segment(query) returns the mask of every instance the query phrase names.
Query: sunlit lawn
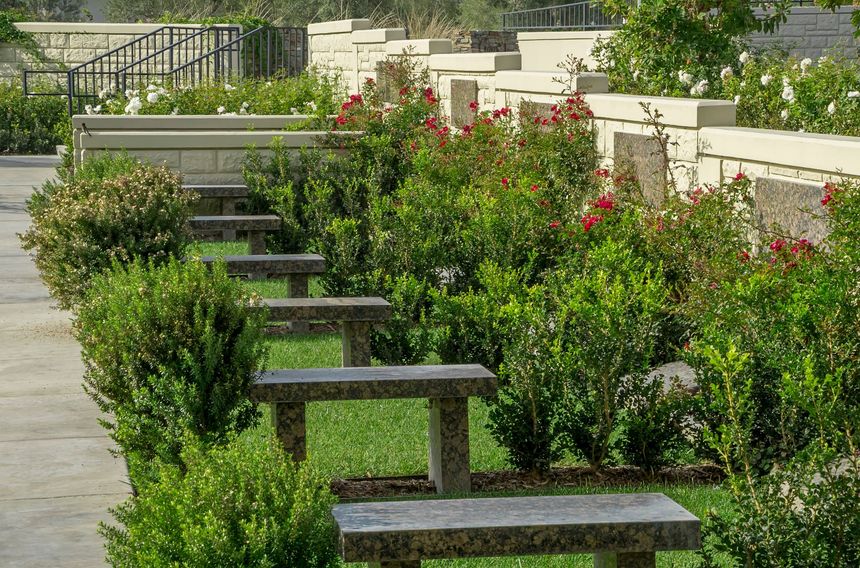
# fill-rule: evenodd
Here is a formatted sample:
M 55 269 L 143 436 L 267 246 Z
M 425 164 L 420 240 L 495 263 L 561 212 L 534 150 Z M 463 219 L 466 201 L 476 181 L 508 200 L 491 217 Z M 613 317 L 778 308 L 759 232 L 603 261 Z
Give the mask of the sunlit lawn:
M 321 472 L 333 477 L 350 477 L 410 475 L 422 475 L 427 473 L 428 438 L 427 400 L 422 399 L 320 402 L 307 404 L 307 439 L 309 458 Z M 269 348 L 268 368 L 338 367 L 341 363 L 341 341 L 339 332 L 272 336 L 267 340 Z M 674 499 L 700 518 L 710 509 L 727 510 L 729 496 L 720 488 L 679 484 L 607 488 L 593 487 L 553 488 L 539 494 L 573 494 L 611 492 L 661 492 Z M 473 471 L 509 469 L 504 449 L 495 442 L 488 428 L 488 405 L 480 399 L 471 397 L 469 404 L 470 440 L 470 462 Z M 496 558 L 424 562 L 431 567 L 495 568 L 592 566 L 591 555 L 513 558 Z M 284 280 L 247 281 L 242 284 L 265 297 L 286 297 L 287 289 Z M 697 555 L 689 552 L 658 553 L 658 566 L 668 567 L 698 566 Z M 209 243 L 199 246 L 200 254 L 245 254 L 244 243 Z M 271 431 L 266 408 L 264 418 L 255 435 Z M 310 292 L 312 296 L 323 295 L 319 285 L 312 279 Z M 574 465 L 575 460 L 565 459 L 559 465 Z

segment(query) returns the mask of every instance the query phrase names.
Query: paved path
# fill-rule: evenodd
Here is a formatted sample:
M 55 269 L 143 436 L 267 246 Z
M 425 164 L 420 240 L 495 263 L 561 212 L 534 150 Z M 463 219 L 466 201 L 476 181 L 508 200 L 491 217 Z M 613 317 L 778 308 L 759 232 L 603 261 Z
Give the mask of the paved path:
M 102 539 L 96 532 L 98 521 L 111 518 L 105 509 L 126 499 L 129 489 L 123 461 L 114 459 L 107 450 L 113 445 L 97 422 L 98 408 L 81 392 L 82 367 L 78 346 L 70 333 L 69 314 L 55 310 L 30 258 L 20 248 L 16 233 L 23 232 L 30 223 L 23 206 L 33 187 L 53 175 L 56 160 L 44 157 L 0 157 L 0 567 L 88 567 L 104 565 Z

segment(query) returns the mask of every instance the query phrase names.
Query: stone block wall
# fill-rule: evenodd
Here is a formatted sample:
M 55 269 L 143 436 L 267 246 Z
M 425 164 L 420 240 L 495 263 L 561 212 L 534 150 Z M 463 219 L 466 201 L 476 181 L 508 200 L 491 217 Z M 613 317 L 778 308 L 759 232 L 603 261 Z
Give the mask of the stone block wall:
M 453 40 L 455 52 L 472 53 L 501 52 L 518 51 L 517 33 L 512 31 L 471 30 L 473 31 L 464 30 L 457 35 Z
M 158 165 L 162 164 L 183 174 L 184 182 L 194 184 L 230 184 L 243 182 L 242 164 L 249 146 L 257 147 L 265 157 L 271 155 L 267 149 L 277 137 L 297 160 L 302 147 L 323 147 L 331 132 L 298 132 L 280 130 L 289 122 L 307 119 L 303 116 L 284 116 L 228 117 L 206 116 L 183 117 L 167 116 L 99 116 L 77 115 L 73 119 L 76 164 L 104 152 L 124 151 L 144 161 Z M 341 133 L 346 138 L 358 133 Z M 82 132 L 86 123 L 87 133 Z
M 852 37 L 855 29 L 851 22 L 851 13 L 859 8 L 855 6 L 843 6 L 834 12 L 816 7 L 793 7 L 786 21 L 775 34 L 754 34 L 749 39 L 755 47 L 778 46 L 787 48 L 790 53 L 800 59 L 807 57 L 815 59 L 828 54 L 839 55 L 853 59 L 860 58 L 860 38 Z M 756 10 L 760 15 L 761 9 Z

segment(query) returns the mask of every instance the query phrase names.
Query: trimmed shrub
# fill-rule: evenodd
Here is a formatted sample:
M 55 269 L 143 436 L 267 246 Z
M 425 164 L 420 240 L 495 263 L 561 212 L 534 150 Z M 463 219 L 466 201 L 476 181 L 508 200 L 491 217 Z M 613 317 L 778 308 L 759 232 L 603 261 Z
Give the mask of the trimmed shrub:
M 102 421 L 128 460 L 133 481 L 142 481 L 152 459 L 179 465 L 183 435 L 188 432 L 207 443 L 224 441 L 227 435 L 255 424 L 259 411 L 248 399 L 249 388 L 258 377 L 267 351 L 260 338 L 266 315 L 260 309 L 251 310 L 252 299 L 242 291 L 239 283 L 228 277 L 224 264 L 218 264 L 211 270 L 198 261 L 183 263 L 174 259 L 164 266 L 137 261 L 126 267 L 116 264 L 112 272 L 96 277 L 86 301 L 80 306 L 76 327 L 85 365 L 84 388 L 104 412 L 112 414 L 114 422 Z
M 129 157 L 121 156 L 99 158 L 73 174 L 62 184 L 48 183 L 27 202 L 32 225 L 21 237 L 24 248 L 36 253 L 35 261 L 44 282 L 62 309 L 74 309 L 83 299 L 93 277 L 110 267 L 113 262 L 127 263 L 136 258 L 162 263 L 171 256 L 182 257 L 189 238 L 186 225 L 191 216 L 191 205 L 195 196 L 182 188 L 180 177 L 166 169 L 134 163 Z
M 55 154 L 55 146 L 65 142 L 71 131 L 66 102 L 59 97 L 45 96 L 25 97 L 19 81 L 0 81 L 0 154 Z
M 338 565 L 330 509 L 335 500 L 329 492 L 327 482 L 314 472 L 307 462 L 297 465 L 286 456 L 276 439 L 259 439 L 247 436 L 231 440 L 226 446 L 213 448 L 207 452 L 192 444 L 181 456 L 188 469 L 184 474 L 175 466 L 161 465 L 158 482 L 148 486 L 138 495 L 111 511 L 122 527 L 101 525 L 101 533 L 106 537 L 107 561 L 116 568 L 192 566 L 201 567 L 324 568 Z

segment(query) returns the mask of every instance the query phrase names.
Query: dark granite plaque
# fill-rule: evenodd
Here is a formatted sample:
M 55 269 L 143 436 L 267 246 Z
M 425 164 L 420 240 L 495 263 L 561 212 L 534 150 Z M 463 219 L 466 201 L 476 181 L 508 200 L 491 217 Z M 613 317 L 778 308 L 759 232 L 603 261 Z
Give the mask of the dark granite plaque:
M 392 61 L 380 61 L 376 63 L 377 84 L 378 92 L 382 101 L 390 103 L 396 103 L 400 100 L 399 90 L 396 86 L 397 81 L 394 78 L 392 72 L 394 68 Z
M 661 150 L 659 142 L 651 136 L 647 135 L 617 132 L 614 135 L 614 165 L 616 175 L 623 175 L 627 177 L 633 177 L 639 181 L 645 199 L 651 204 L 657 206 L 662 203 L 667 187 L 667 178 L 668 166 L 667 161 Z
M 470 103 L 477 101 L 478 93 L 477 81 L 473 80 L 451 79 L 450 89 L 451 91 L 451 119 L 454 126 L 459 128 L 465 125 L 474 123 L 475 113 L 470 107 Z
M 810 183 L 763 177 L 758 177 L 755 182 L 755 202 L 758 221 L 764 229 L 777 225 L 781 231 L 795 238 L 806 238 L 816 244 L 821 242 L 828 233 L 826 223 L 822 217 L 825 212 L 820 202 L 824 194 L 822 184 Z
M 549 119 L 553 114 L 552 107 L 553 105 L 549 103 L 543 103 L 525 100 L 520 102 L 519 107 L 520 112 L 526 117 L 533 119 L 537 117 Z

